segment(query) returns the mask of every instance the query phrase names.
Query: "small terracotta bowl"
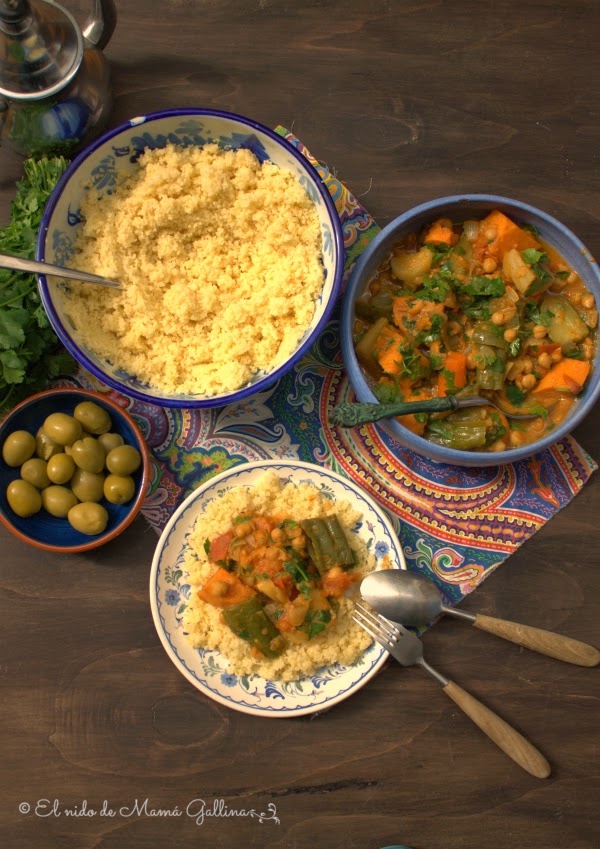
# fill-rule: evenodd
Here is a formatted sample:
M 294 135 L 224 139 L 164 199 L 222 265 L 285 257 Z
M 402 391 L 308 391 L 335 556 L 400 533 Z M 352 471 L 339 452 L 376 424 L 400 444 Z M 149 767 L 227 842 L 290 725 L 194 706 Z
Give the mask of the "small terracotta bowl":
M 21 403 L 11 411 L 0 425 L 0 450 L 9 434 L 18 430 L 26 430 L 35 435 L 49 414 L 57 412 L 72 414 L 76 405 L 83 401 L 92 401 L 107 411 L 112 421 L 111 431 L 121 435 L 125 443 L 136 447 L 142 456 L 142 466 L 134 473 L 135 495 L 129 502 L 119 505 L 111 504 L 103 498 L 101 502 L 109 514 L 108 524 L 104 532 L 96 536 L 88 536 L 74 529 L 66 518 L 56 518 L 42 509 L 31 517 L 23 518 L 16 515 L 9 506 L 5 492 L 10 482 L 20 477 L 19 469 L 8 466 L 0 456 L 0 520 L 5 527 L 21 540 L 43 550 L 61 553 L 78 553 L 98 547 L 117 537 L 134 519 L 139 512 L 147 492 L 150 475 L 150 460 L 149 453 L 140 429 L 131 416 L 110 398 L 94 392 L 78 389 L 57 389 L 42 392 L 32 396 Z

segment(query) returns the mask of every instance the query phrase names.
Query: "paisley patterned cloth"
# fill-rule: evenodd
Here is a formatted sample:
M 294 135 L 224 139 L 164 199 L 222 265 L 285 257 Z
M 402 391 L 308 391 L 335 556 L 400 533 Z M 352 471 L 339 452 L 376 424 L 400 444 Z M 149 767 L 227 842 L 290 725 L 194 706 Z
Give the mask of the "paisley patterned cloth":
M 354 399 L 341 359 L 336 313 L 309 353 L 273 387 L 227 407 L 209 410 L 165 409 L 119 394 L 80 369 L 73 379 L 55 381 L 54 386 L 79 386 L 105 393 L 130 412 L 141 427 L 152 454 L 153 472 L 150 491 L 141 512 L 158 533 L 188 493 L 221 471 L 243 462 L 284 457 L 325 465 L 359 483 L 391 515 L 409 566 L 433 579 L 441 590 L 446 604 L 455 604 L 468 594 L 508 556 L 576 495 L 597 466 L 573 438 L 567 437 L 551 448 L 513 465 L 474 469 L 437 464 L 407 449 L 372 424 L 346 431 L 330 425 L 329 413 L 338 402 Z M 379 230 L 372 217 L 324 165 L 315 160 L 298 139 L 281 127 L 276 130 L 313 163 L 333 198 L 343 226 L 346 277 L 358 256 Z

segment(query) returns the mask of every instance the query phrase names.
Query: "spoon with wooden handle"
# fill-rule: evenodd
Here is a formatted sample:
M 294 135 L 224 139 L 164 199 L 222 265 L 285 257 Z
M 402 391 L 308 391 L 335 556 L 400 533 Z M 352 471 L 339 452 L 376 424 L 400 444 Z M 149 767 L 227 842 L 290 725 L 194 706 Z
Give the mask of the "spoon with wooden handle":
M 469 622 L 478 628 L 529 649 L 566 662 L 582 666 L 592 667 L 600 664 L 600 653 L 595 647 L 556 633 L 496 618 L 454 609 L 443 605 L 439 590 L 433 582 L 423 575 L 405 570 L 390 569 L 371 573 L 361 582 L 360 592 L 368 604 L 388 620 L 406 625 L 422 625 L 431 621 L 441 612 Z

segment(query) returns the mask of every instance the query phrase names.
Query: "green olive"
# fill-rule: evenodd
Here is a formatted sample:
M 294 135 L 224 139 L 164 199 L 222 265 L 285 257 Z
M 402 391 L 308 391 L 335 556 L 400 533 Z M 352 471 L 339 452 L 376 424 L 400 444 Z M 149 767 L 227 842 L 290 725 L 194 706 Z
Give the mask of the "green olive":
M 12 510 L 19 516 L 23 518 L 29 517 L 36 513 L 41 509 L 42 501 L 40 494 L 34 486 L 25 480 L 18 479 L 11 482 L 8 487 L 6 493 L 8 502 Z
M 71 456 L 75 463 L 79 468 L 89 472 L 99 473 L 104 470 L 105 458 L 105 454 L 102 447 L 94 437 L 86 437 L 75 442 L 71 447 Z
M 86 502 L 75 505 L 68 511 L 68 520 L 73 527 L 80 532 L 87 535 L 97 535 L 105 530 L 108 520 L 108 514 L 105 508 L 99 504 L 95 503 Z
M 124 442 L 123 438 L 118 433 L 105 433 L 98 436 L 98 441 L 104 450 L 106 455 L 115 448 L 122 446 Z
M 135 484 L 133 480 L 130 476 L 122 476 L 109 474 L 104 481 L 104 496 L 110 503 L 117 504 L 122 504 L 128 502 L 133 498 L 135 491 Z
M 139 452 L 135 447 L 128 445 L 124 445 L 114 449 L 107 454 L 106 461 L 106 466 L 109 472 L 116 475 L 123 476 L 130 475 L 138 469 L 141 463 L 141 456 Z
M 64 453 L 54 455 L 50 458 L 47 464 L 47 474 L 51 482 L 55 484 L 63 484 L 68 482 L 71 478 L 75 470 L 75 463 L 72 457 Z
M 43 489 L 51 484 L 47 472 L 47 462 L 39 458 L 31 458 L 24 463 L 20 470 L 21 478 L 29 483 L 38 489 Z
M 31 433 L 24 430 L 18 430 L 10 434 L 4 442 L 2 449 L 2 457 L 5 463 L 11 467 L 17 467 L 21 465 L 31 457 L 35 450 L 35 440 Z
M 111 418 L 106 410 L 93 402 L 89 401 L 85 401 L 80 403 L 76 406 L 73 414 L 75 418 L 82 426 L 84 430 L 91 434 L 97 435 L 109 432 L 112 425 Z
M 63 447 L 50 438 L 43 428 L 42 426 L 36 433 L 35 441 L 36 447 L 35 453 L 38 457 L 46 461 L 50 459 L 51 457 L 63 452 Z
M 60 518 L 65 518 L 68 514 L 71 508 L 75 506 L 78 502 L 77 498 L 71 490 L 64 486 L 52 485 L 44 489 L 41 494 L 42 504 L 45 510 L 53 516 Z
M 75 418 L 64 413 L 59 412 L 49 415 L 44 422 L 43 429 L 54 442 L 62 446 L 71 445 L 77 440 L 81 438 L 82 432 L 82 426 Z
M 103 491 L 104 475 L 86 471 L 77 467 L 71 479 L 71 486 L 72 490 L 78 499 L 83 502 L 99 502 L 103 496 Z

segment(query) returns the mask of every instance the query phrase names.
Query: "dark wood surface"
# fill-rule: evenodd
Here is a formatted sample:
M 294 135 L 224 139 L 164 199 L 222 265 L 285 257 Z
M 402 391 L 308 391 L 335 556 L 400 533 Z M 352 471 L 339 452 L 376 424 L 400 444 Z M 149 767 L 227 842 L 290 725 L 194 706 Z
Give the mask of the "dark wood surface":
M 527 652 L 460 623 L 443 620 L 424 637 L 429 661 L 484 700 L 530 738 L 552 762 L 553 776 L 544 782 L 530 777 L 494 748 L 423 672 L 391 665 L 355 696 L 320 717 L 278 721 L 244 716 L 204 698 L 179 674 L 162 649 L 152 624 L 146 584 L 156 537 L 141 518 L 116 541 L 85 556 L 52 556 L 26 547 L 0 528 L 1 700 L 0 844 L 8 849 L 149 849 L 156 847 L 265 847 L 269 849 L 374 848 L 401 843 L 417 849 L 590 849 L 600 846 L 598 790 L 600 685 L 598 671 L 577 668 Z M 207 106 L 240 112 L 266 124 L 290 126 L 316 155 L 329 163 L 382 224 L 417 202 L 461 191 L 495 192 L 530 202 L 557 216 L 600 256 L 600 95 L 599 8 L 593 0 L 478 2 L 363 0 L 122 0 L 116 33 L 106 52 L 112 63 L 116 100 L 112 124 L 147 111 L 176 106 Z M 596 474 L 577 497 L 463 603 L 465 609 L 507 617 L 599 644 L 600 477 Z M 123 808 L 148 799 L 149 809 L 183 809 L 192 799 L 223 800 L 229 809 L 276 807 L 280 825 L 241 817 L 211 817 L 200 826 L 187 816 L 44 817 L 19 814 L 19 803 L 58 799 L 60 807 Z M 0 149 L 0 216 L 5 220 L 19 169 L 19 159 Z M 600 412 L 597 408 L 575 434 L 592 456 L 600 459 Z M 79 14 L 88 4 L 64 2 Z

